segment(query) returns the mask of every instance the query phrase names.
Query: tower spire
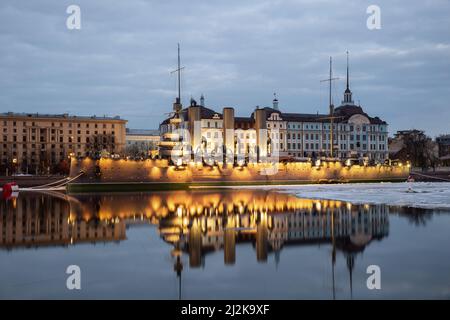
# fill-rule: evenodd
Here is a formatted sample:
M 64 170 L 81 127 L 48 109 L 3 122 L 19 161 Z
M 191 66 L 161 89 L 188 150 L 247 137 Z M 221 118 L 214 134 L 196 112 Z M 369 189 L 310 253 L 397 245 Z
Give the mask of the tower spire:
M 342 102 L 342 104 L 348 104 L 353 105 L 354 103 L 352 99 L 352 93 L 349 87 L 349 53 L 350 52 L 346 51 L 347 59 L 347 64 L 346 73 L 347 71 L 346 78 L 346 89 L 344 93 L 344 99 Z
M 273 101 L 273 109 L 278 110 L 278 101 L 276 92 L 273 93 L 274 98 Z
M 349 55 L 348 51 L 346 52 L 347 56 L 347 78 L 346 76 L 347 80 L 347 87 L 346 87 L 349 91 Z
M 201 106 L 205 106 L 205 98 L 202 92 L 200 99 L 200 104 Z

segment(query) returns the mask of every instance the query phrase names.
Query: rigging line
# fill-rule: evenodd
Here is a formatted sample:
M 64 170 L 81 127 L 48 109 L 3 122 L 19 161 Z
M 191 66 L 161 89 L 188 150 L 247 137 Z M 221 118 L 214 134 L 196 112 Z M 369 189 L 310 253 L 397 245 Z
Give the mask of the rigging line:
M 64 186 L 78 178 L 82 175 L 84 174 L 84 172 L 80 172 L 79 174 L 72 178 L 66 178 L 59 181 L 60 183 L 54 186 L 49 186 L 49 184 L 38 186 L 31 187 L 25 188 L 21 188 L 18 190 L 23 191 L 30 191 L 49 190 L 55 190 Z M 65 180 L 67 181 L 62 181 Z
M 55 185 L 53 184 L 57 184 L 62 183 L 60 182 L 70 179 L 67 177 L 50 183 L 49 183 L 39 186 L 35 186 L 27 188 L 29 189 L 40 188 Z

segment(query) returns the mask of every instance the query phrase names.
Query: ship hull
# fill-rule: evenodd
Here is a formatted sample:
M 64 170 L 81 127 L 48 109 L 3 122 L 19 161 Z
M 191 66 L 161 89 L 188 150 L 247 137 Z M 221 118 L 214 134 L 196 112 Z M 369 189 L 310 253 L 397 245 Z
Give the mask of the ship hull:
M 86 158 L 82 159 L 73 159 L 71 163 L 71 178 L 83 171 L 83 175 L 68 185 L 68 192 L 93 192 L 170 190 L 185 189 L 192 187 L 254 186 L 269 185 L 290 185 L 324 183 L 386 182 L 405 181 L 409 175 L 409 169 L 405 166 L 355 166 L 347 167 L 338 162 L 330 162 L 324 163 L 317 167 L 307 162 L 280 163 L 273 166 L 258 164 L 250 164 L 244 167 L 220 166 L 209 167 L 197 164 L 193 164 L 182 167 L 169 166 L 166 160 L 145 160 L 141 161 L 104 159 L 96 160 Z

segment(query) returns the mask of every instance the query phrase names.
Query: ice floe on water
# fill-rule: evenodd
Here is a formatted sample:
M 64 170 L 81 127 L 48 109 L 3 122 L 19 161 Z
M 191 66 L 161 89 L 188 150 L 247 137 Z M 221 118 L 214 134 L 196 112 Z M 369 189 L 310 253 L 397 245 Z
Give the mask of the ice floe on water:
M 354 203 L 395 205 L 422 208 L 435 208 L 450 209 L 450 183 L 444 182 L 419 182 L 411 183 L 405 182 L 403 183 L 370 183 L 313 185 L 277 186 L 266 186 L 262 187 L 258 186 L 258 189 L 262 188 L 267 189 L 274 189 L 281 192 L 288 192 L 303 198 L 324 199 L 346 201 Z

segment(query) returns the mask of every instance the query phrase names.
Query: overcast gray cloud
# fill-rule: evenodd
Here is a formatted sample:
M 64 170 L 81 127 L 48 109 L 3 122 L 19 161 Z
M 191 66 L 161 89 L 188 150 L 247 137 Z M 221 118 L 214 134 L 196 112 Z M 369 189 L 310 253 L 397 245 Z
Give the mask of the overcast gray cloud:
M 186 68 L 183 74 L 183 103 L 187 105 L 190 95 L 197 99 L 203 92 L 208 105 L 220 110 L 224 106 L 235 106 L 239 115 L 249 115 L 256 105 L 270 105 L 273 92 L 277 92 L 282 110 L 288 112 L 327 112 L 327 88 L 319 81 L 327 76 L 329 55 L 334 57 L 334 73 L 341 78 L 333 90 L 334 101 L 340 102 L 345 84 L 345 51 L 350 50 L 351 70 L 351 85 L 355 101 L 359 101 L 369 114 L 379 116 L 389 122 L 391 133 L 398 129 L 423 128 L 430 134 L 449 133 L 450 111 L 449 107 L 450 89 L 450 2 L 446 0 L 410 1 L 380 0 L 285 0 L 208 1 L 80 0 L 2 0 L 0 7 L 0 111 L 61 113 L 66 112 L 83 115 L 120 115 L 129 120 L 129 128 L 156 128 L 171 107 L 176 91 L 176 78 L 169 72 L 176 67 L 176 44 L 180 41 L 182 48 L 182 63 Z M 71 3 L 81 6 L 82 30 L 67 30 L 66 25 L 66 9 Z M 366 9 L 371 3 L 381 7 L 381 30 L 368 30 Z

